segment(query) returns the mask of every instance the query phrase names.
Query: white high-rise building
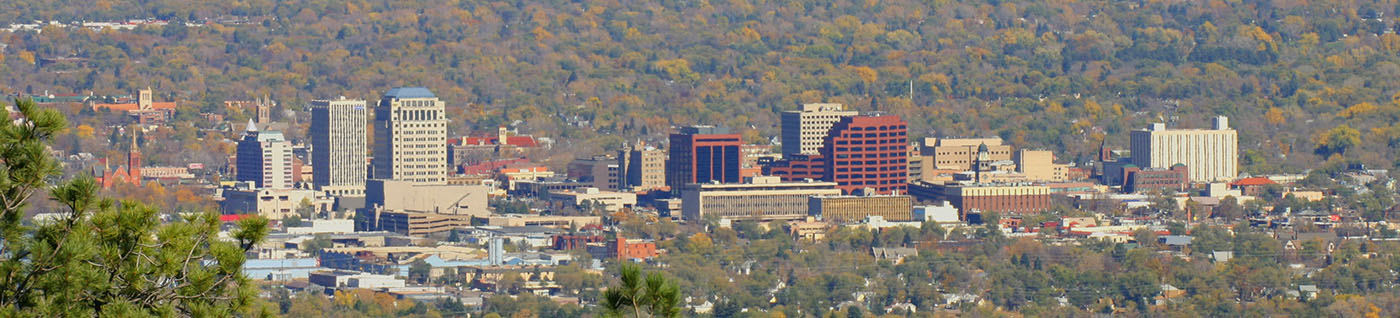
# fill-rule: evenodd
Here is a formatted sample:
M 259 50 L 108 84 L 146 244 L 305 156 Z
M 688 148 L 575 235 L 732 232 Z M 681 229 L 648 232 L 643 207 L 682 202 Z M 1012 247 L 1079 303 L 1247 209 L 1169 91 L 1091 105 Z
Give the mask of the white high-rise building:
M 266 189 L 289 189 L 293 187 L 292 165 L 292 146 L 279 131 L 259 131 L 251 118 L 248 123 L 244 137 L 237 145 L 236 164 L 237 171 L 236 180 L 241 182 L 250 181 L 255 183 L 256 187 Z
M 1227 118 L 1222 116 L 1214 118 L 1212 129 L 1167 129 L 1163 123 L 1155 123 L 1148 129 L 1131 131 L 1131 149 L 1132 163 L 1143 168 L 1157 168 L 1166 169 L 1178 163 L 1186 165 L 1190 182 L 1221 182 L 1234 180 L 1238 175 L 1238 133 L 1229 127 Z
M 375 133 L 374 144 L 373 178 L 380 179 L 412 182 L 416 184 L 440 184 L 445 182 L 447 170 L 446 129 L 445 104 L 428 89 L 421 87 L 403 87 L 389 90 L 375 108 L 374 129 Z
M 842 118 L 859 115 L 857 111 L 845 110 L 843 104 L 827 103 L 812 103 L 802 105 L 802 109 L 797 111 L 784 111 L 781 116 L 781 124 L 782 152 L 784 156 L 796 154 L 806 154 L 811 155 L 818 154 L 822 148 L 824 140 L 832 126 Z
M 331 196 L 364 196 L 367 168 L 366 160 L 368 148 L 367 123 L 368 113 L 366 100 L 340 98 L 333 100 L 315 100 L 311 102 L 311 110 L 312 120 L 309 134 L 311 138 L 312 147 L 313 183 L 317 189 Z

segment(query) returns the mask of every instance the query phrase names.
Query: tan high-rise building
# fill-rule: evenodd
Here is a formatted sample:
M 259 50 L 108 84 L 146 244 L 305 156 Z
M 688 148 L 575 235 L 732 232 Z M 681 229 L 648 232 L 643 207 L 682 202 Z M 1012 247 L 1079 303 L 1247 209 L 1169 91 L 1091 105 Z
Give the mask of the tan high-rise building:
M 629 145 L 619 151 L 618 164 L 620 189 L 631 189 L 631 191 L 642 191 L 666 188 L 665 172 L 667 152 L 647 145 L 639 141 L 635 146 Z
M 373 179 L 406 181 L 418 184 L 444 184 L 447 171 L 446 130 L 445 103 L 424 87 L 403 87 L 390 90 L 380 101 L 375 110 L 374 127 L 375 134 L 374 143 Z
M 842 118 L 858 115 L 858 112 L 846 110 L 842 104 L 827 103 L 802 104 L 802 109 L 797 111 L 784 111 L 781 116 L 781 129 L 782 149 L 783 155 L 803 154 L 814 155 L 819 153 L 823 146 L 823 142 L 832 126 Z
M 1027 181 L 1057 182 L 1066 181 L 1068 172 L 1068 165 L 1054 163 L 1055 155 L 1050 150 L 1030 150 L 1022 149 L 1017 152 L 1014 161 L 1017 168 Z
M 1238 133 L 1229 127 L 1227 118 L 1222 116 L 1214 118 L 1212 129 L 1167 129 L 1163 123 L 1153 124 L 1149 129 L 1132 131 L 1131 136 L 1132 163 L 1142 168 L 1168 169 L 1177 164 L 1186 165 L 1190 182 L 1210 182 L 1231 181 L 1238 176 Z
M 925 170 L 953 170 L 960 171 L 971 170 L 977 158 L 979 146 L 986 144 L 990 161 L 1012 160 L 1011 146 L 1003 144 L 1002 138 L 997 137 L 982 137 L 978 138 L 925 138 L 922 150 Z
M 367 124 L 368 111 L 366 101 L 341 97 L 334 100 L 315 100 L 311 102 L 312 121 L 309 134 L 312 140 L 313 183 L 317 189 L 333 196 L 364 196 L 367 166 L 366 159 L 368 147 Z

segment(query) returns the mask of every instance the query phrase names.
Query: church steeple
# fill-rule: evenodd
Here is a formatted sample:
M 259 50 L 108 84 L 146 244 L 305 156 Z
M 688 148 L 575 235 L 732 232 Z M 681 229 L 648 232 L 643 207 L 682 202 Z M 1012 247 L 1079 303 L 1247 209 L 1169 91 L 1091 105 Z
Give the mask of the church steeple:
M 134 184 L 140 184 L 141 176 L 141 154 L 137 142 L 136 130 L 133 130 L 131 134 L 131 143 L 128 155 L 128 168 L 129 176 Z

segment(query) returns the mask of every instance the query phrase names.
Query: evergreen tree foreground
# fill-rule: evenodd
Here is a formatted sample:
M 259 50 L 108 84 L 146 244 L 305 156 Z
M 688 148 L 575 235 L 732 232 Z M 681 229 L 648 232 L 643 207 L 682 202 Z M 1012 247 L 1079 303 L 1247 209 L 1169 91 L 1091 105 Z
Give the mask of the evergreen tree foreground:
M 183 215 L 163 225 L 160 211 L 139 202 L 119 202 L 98 196 L 99 185 L 90 177 L 61 178 L 60 163 L 52 157 L 47 146 L 53 136 L 66 128 L 67 120 L 55 110 L 38 108 L 31 100 L 15 100 L 20 117 L 0 124 L 0 288 L 0 317 L 62 317 L 105 316 L 130 317 L 220 317 L 273 315 L 270 308 L 258 305 L 256 286 L 240 273 L 247 252 L 267 234 L 267 220 L 257 218 L 242 220 L 227 240 L 219 237 L 220 219 L 212 212 Z M 43 190 L 63 208 L 57 217 L 24 221 L 28 204 Z

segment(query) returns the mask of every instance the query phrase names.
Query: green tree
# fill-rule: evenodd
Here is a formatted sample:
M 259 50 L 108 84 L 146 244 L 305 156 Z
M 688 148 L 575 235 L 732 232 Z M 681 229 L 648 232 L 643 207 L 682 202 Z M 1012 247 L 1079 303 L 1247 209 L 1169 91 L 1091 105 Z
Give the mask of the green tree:
M 210 213 L 187 215 L 174 222 L 161 225 L 155 208 L 136 202 L 118 202 L 97 196 L 99 185 L 89 176 L 58 182 L 59 168 L 57 161 L 48 154 L 46 143 L 67 126 L 65 118 L 53 109 L 40 109 L 30 100 L 15 101 L 21 117 L 0 127 L 0 220 L 0 287 L 0 316 L 62 317 L 66 316 L 174 316 L 224 317 L 239 315 L 272 315 L 270 308 L 257 305 L 257 287 L 241 274 L 245 253 L 267 234 L 266 219 L 250 219 L 240 222 L 231 242 L 218 239 L 220 224 L 217 215 Z M 34 194 L 48 188 L 51 196 L 61 207 L 58 217 L 25 223 L 20 221 Z
M 1316 141 L 1317 145 L 1316 152 L 1320 155 L 1326 157 L 1335 154 L 1345 154 L 1350 149 L 1357 147 L 1361 143 L 1359 131 L 1345 124 L 1342 124 L 1318 136 Z
M 633 317 L 680 317 L 680 294 L 678 286 L 673 282 L 669 282 L 661 273 L 653 272 L 643 278 L 643 273 L 638 265 L 626 263 L 620 266 L 621 284 L 609 288 L 605 291 L 603 304 L 606 311 L 605 315 L 612 317 L 622 317 L 626 311 L 631 311 Z
M 410 264 L 409 273 L 409 278 L 421 284 L 427 282 L 431 274 L 432 266 L 421 259 Z

